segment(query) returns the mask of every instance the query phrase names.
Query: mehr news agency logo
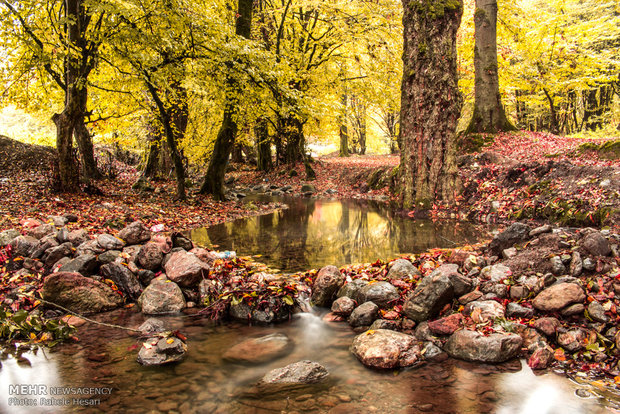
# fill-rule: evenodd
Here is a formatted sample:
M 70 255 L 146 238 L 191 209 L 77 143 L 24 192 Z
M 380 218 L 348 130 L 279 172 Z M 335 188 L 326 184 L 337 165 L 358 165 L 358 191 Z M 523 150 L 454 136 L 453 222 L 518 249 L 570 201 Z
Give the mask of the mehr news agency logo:
M 9 384 L 8 389 L 9 396 L 8 401 L 8 406 L 28 406 L 32 407 L 39 406 L 43 407 L 76 405 L 81 406 L 95 406 L 101 404 L 101 398 L 96 396 L 106 395 L 110 395 L 113 388 L 101 387 L 54 387 L 41 384 Z

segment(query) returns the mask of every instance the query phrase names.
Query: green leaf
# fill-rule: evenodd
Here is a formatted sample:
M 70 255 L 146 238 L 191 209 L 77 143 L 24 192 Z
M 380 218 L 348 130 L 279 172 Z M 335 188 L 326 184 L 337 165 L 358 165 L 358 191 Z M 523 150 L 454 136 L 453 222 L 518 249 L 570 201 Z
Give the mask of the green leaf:
M 288 305 L 292 306 L 294 304 L 294 300 L 288 295 L 287 295 L 282 298 L 284 302 Z
M 12 318 L 14 322 L 19 324 L 20 323 L 24 321 L 28 316 L 28 312 L 22 309 L 15 313 Z

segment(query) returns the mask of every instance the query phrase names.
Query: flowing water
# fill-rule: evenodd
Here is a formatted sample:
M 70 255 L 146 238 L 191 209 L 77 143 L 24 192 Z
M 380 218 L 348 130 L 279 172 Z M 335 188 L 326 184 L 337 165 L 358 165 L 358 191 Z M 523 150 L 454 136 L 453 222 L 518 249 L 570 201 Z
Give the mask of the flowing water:
M 13 414 L 82 412 L 129 413 L 160 412 L 183 413 L 274 413 L 282 412 L 376 413 L 592 413 L 617 412 L 619 399 L 551 372 L 534 374 L 521 360 L 499 365 L 481 365 L 452 360 L 430 363 L 414 369 L 379 371 L 367 369 L 356 360 L 348 349 L 355 335 L 346 323 L 325 323 L 320 314 L 306 306 L 307 312 L 294 315 L 290 322 L 271 326 L 249 326 L 234 322 L 219 324 L 191 315 L 162 317 L 169 330 L 179 330 L 188 337 L 188 352 L 185 360 L 175 365 L 160 367 L 142 367 L 136 362 L 137 348 L 142 342 L 121 330 L 88 324 L 79 329 L 80 342 L 61 345 L 54 349 L 2 355 L 0 373 L 0 412 Z M 295 200 L 290 210 L 193 232 L 206 245 L 219 244 L 221 249 L 235 249 L 241 254 L 261 254 L 270 265 L 289 271 L 325 265 L 372 261 L 428 248 L 475 241 L 486 234 L 475 227 L 452 223 L 442 227 L 394 217 L 378 205 L 349 202 Z M 226 362 L 221 356 L 228 349 L 246 338 L 282 332 L 295 344 L 291 353 L 266 364 L 247 366 Z M 258 390 L 254 385 L 269 370 L 306 359 L 322 363 L 331 374 L 327 383 L 291 390 Z M 122 309 L 95 317 L 101 321 L 136 328 L 145 320 L 135 309 Z M 110 394 L 84 396 L 69 388 L 67 395 L 59 395 L 60 387 L 92 387 Z M 30 389 L 20 396 L 18 385 L 37 386 L 38 395 Z

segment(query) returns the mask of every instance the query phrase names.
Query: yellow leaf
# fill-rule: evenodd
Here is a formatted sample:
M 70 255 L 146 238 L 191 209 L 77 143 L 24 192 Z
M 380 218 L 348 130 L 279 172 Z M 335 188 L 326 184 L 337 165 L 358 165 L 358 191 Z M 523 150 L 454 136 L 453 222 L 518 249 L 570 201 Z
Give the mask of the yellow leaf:
M 172 338 L 168 338 L 166 342 L 169 344 L 172 344 L 174 341 L 174 339 Z

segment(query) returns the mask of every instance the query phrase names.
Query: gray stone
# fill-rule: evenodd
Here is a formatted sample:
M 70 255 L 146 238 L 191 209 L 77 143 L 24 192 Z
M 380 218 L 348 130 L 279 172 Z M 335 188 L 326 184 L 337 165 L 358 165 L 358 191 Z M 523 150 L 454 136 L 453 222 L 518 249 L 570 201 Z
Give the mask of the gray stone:
M 85 277 L 77 273 L 71 273 L 59 272 L 47 276 L 44 280 L 41 292 L 42 298 L 46 300 L 67 308 L 73 312 L 81 314 L 97 313 L 114 309 L 120 306 L 123 302 L 122 297 L 108 286 L 91 278 Z
M 31 236 L 37 239 L 41 239 L 46 236 L 51 234 L 55 234 L 56 233 L 56 229 L 52 225 L 48 224 L 42 224 L 38 226 L 27 231 L 27 235 Z
M 101 234 L 96 239 L 98 244 L 102 249 L 109 250 L 117 250 L 122 249 L 125 245 L 124 241 L 116 237 L 109 234 Z
M 59 260 L 65 257 L 71 256 L 73 253 L 73 247 L 71 243 L 67 242 L 60 245 L 56 247 L 52 247 L 45 252 L 42 259 L 47 267 L 51 267 L 53 265 Z
M 0 232 L 0 248 L 4 247 L 10 244 L 13 240 L 21 235 L 17 230 L 13 229 L 11 229 Z
M 118 237 L 125 241 L 129 245 L 140 244 L 149 241 L 151 237 L 151 232 L 143 223 L 139 221 L 135 221 L 130 224 L 123 229 L 119 232 Z
M 592 301 L 588 306 L 587 311 L 588 309 L 588 314 L 592 320 L 602 323 L 607 323 L 611 319 L 606 315 L 604 307 L 598 301 Z
M 135 274 L 130 271 L 127 267 L 115 262 L 101 266 L 101 273 L 107 278 L 113 281 L 119 289 L 122 292 L 133 300 L 137 300 L 140 296 L 142 291 L 140 284 Z
M 416 340 L 413 336 L 397 332 L 390 330 L 380 329 L 375 331 L 370 330 L 359 335 L 355 338 L 351 347 L 351 351 L 360 361 L 363 365 L 375 368 L 388 369 L 411 366 L 422 359 L 421 350 Z
M 75 255 L 79 256 L 85 254 L 91 254 L 98 255 L 104 253 L 105 249 L 101 248 L 96 240 L 87 240 L 79 245 L 76 249 Z M 70 243 L 74 246 L 76 244 Z
M 187 345 L 177 337 L 163 338 L 153 337 L 146 340 L 141 347 L 136 360 L 142 365 L 149 366 L 157 366 L 181 361 L 184 357 L 187 351 Z M 172 338 L 172 342 L 168 340 Z
M 329 376 L 329 372 L 320 364 L 308 360 L 304 360 L 286 366 L 282 368 L 275 369 L 267 373 L 261 380 L 261 384 L 311 384 L 320 382 L 324 380 Z
M 592 231 L 585 236 L 581 242 L 584 249 L 594 256 L 608 256 L 611 252 L 610 244 L 604 236 L 598 231 Z
M 147 318 L 145 322 L 138 327 L 138 329 L 143 335 L 147 335 L 167 331 L 164 323 L 162 320 L 154 318 Z
M 568 306 L 560 311 L 560 314 L 565 317 L 567 317 L 577 315 L 583 315 L 583 314 L 585 310 L 585 306 L 581 303 L 577 303 L 572 305 Z
M 372 324 L 378 317 L 379 307 L 375 303 L 371 302 L 366 302 L 356 308 L 350 315 L 348 319 L 349 324 L 354 327 L 363 326 L 368 326 Z
M 372 302 L 384 309 L 392 306 L 394 301 L 400 298 L 398 291 L 390 282 L 381 281 L 379 282 L 371 283 L 365 286 L 360 290 L 359 297 L 359 303 Z
M 185 299 L 181 290 L 177 284 L 173 282 L 165 280 L 153 280 L 150 285 L 145 288 L 138 301 L 143 313 L 149 315 L 153 315 L 177 313 L 184 309 L 186 305 Z
M 550 233 L 552 230 L 552 226 L 548 224 L 541 226 L 534 229 L 530 231 L 529 236 L 532 238 L 545 233 Z
M 97 258 L 97 260 L 102 264 L 107 264 L 116 261 L 119 257 L 121 253 L 120 251 L 116 250 L 110 250 L 100 254 Z
M 502 251 L 502 257 L 505 259 L 509 259 L 514 257 L 517 256 L 517 249 L 513 247 L 509 248 Z
M 522 242 L 528 240 L 531 228 L 528 225 L 520 223 L 514 223 L 504 231 L 496 236 L 489 245 L 489 250 L 495 255 L 499 256 L 503 250 L 512 247 L 516 243 Z
M 580 253 L 578 251 L 574 251 L 572 254 L 571 259 L 569 270 L 569 274 L 572 276 L 577 277 L 581 275 L 583 267 L 583 264 Z
M 11 247 L 12 253 L 12 257 L 29 257 L 34 250 L 38 247 L 39 241 L 33 237 L 29 236 L 18 236 L 12 240 L 9 244 Z
M 138 252 L 136 256 L 136 263 L 143 268 L 149 270 L 153 271 L 159 268 L 162 262 L 164 256 L 159 244 L 150 242 L 143 245 Z
M 326 266 L 320 270 L 313 284 L 311 300 L 314 305 L 322 307 L 330 307 L 338 291 L 344 283 L 345 279 L 341 274 L 338 268 L 334 266 Z
M 76 272 L 86 276 L 92 275 L 96 269 L 97 265 L 97 257 L 91 254 L 84 254 L 73 259 L 66 264 L 61 267 L 59 271 L 66 272 Z
M 551 270 L 553 274 L 557 276 L 566 274 L 566 268 L 560 256 L 554 256 L 550 258 Z
M 590 271 L 595 270 L 596 266 L 596 264 L 593 260 L 589 258 L 585 258 L 582 263 L 583 269 Z
M 512 276 L 512 272 L 510 268 L 502 264 L 495 264 L 497 265 L 488 266 L 484 267 L 481 272 L 481 278 L 495 282 L 499 282 L 511 276 Z
M 388 279 L 403 279 L 407 280 L 411 279 L 415 276 L 420 275 L 420 271 L 408 260 L 404 259 L 397 259 L 391 263 L 387 276 Z
M 534 315 L 534 310 L 530 308 L 527 308 L 511 301 L 507 306 L 506 311 L 506 316 L 510 318 L 516 318 L 531 319 Z
M 80 230 L 76 230 L 66 233 L 66 240 L 61 242 L 70 242 L 73 246 L 77 248 L 84 243 L 90 240 L 89 236 L 86 230 L 82 229 L 78 229 Z
M 519 354 L 523 340 L 519 335 L 513 334 L 503 334 L 497 333 L 485 336 L 478 332 L 464 329 L 458 331 L 451 335 L 443 348 L 451 357 L 468 361 L 476 362 L 495 363 L 503 362 L 511 359 L 515 357 Z
M 476 312 L 482 320 L 488 320 L 498 318 L 504 318 L 505 314 L 505 310 L 503 305 L 496 301 L 492 300 L 482 300 L 468 303 L 464 308 L 463 313 L 468 316 L 469 316 Z
M 454 297 L 454 288 L 448 275 L 452 272 L 452 266 L 448 265 L 443 265 L 421 280 L 414 291 L 405 302 L 403 308 L 407 317 L 417 322 L 425 321 L 432 317 L 436 316 L 443 306 L 451 302 Z
M 359 293 L 363 287 L 367 285 L 369 282 L 365 280 L 361 279 L 356 279 L 348 282 L 338 290 L 337 297 L 348 297 L 357 302 L 360 303 L 359 298 Z

